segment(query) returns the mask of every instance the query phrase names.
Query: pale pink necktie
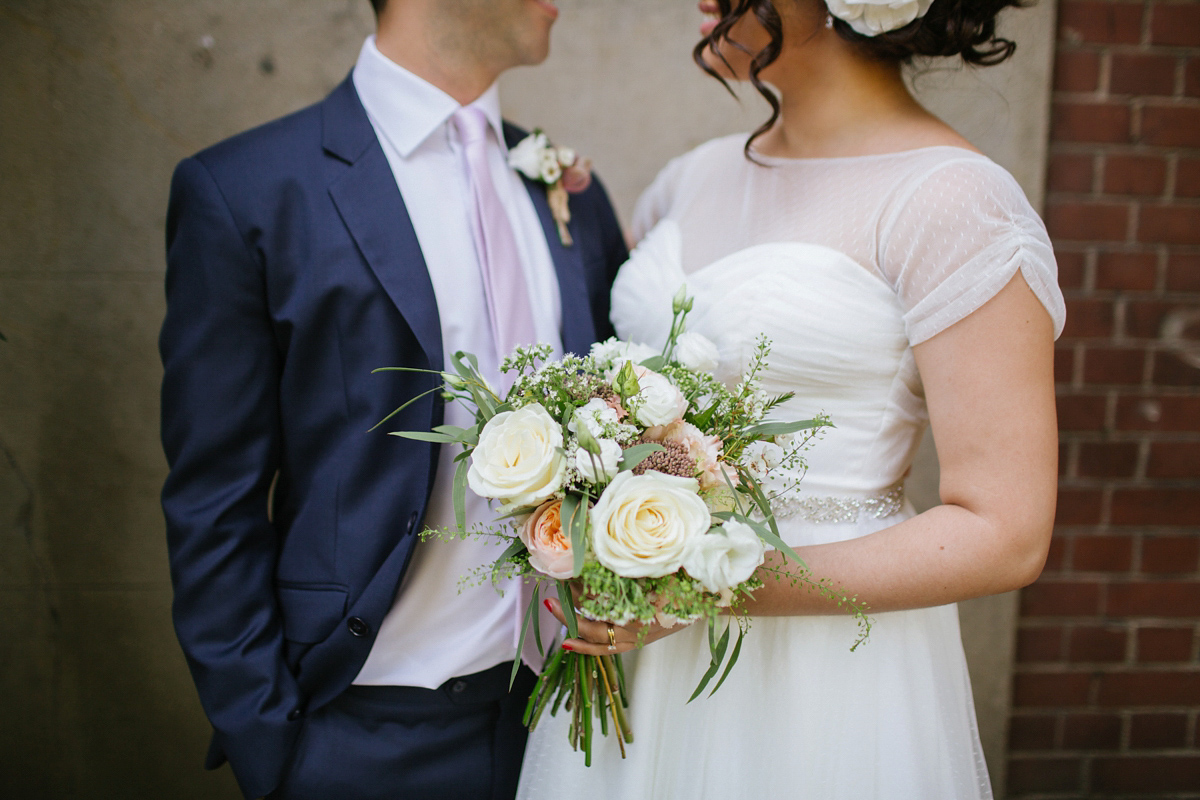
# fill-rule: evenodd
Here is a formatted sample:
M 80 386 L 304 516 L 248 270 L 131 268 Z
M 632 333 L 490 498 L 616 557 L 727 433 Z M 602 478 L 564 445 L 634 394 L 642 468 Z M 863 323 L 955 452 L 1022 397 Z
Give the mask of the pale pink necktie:
M 454 114 L 454 121 L 462 141 L 472 196 L 472 225 L 496 350 L 502 360 L 517 346 L 537 343 L 537 337 L 526 282 L 514 233 L 510 221 L 492 180 L 487 150 L 489 124 L 483 111 L 474 107 L 464 107 Z M 538 654 L 534 631 L 530 626 L 521 659 L 536 671 L 540 671 L 544 659 Z M 549 648 L 558 623 L 541 607 L 536 612 L 544 646 Z M 522 580 L 520 584 L 516 626 L 514 637 L 518 637 L 525 611 L 532 597 L 531 582 Z
M 493 182 L 488 157 L 488 121 L 483 111 L 475 107 L 464 107 L 454 114 L 454 120 L 462 141 L 472 197 L 472 225 L 497 354 L 503 360 L 516 346 L 535 344 L 537 339 L 530 301 L 520 254 L 510 220 Z

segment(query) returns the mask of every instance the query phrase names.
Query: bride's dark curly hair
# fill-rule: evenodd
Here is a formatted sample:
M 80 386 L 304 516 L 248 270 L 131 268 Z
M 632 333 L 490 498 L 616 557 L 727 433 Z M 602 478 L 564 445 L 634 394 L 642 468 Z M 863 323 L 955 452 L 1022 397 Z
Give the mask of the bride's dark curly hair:
M 902 28 L 875 36 L 858 34 L 846 21 L 833 17 L 833 29 L 844 39 L 856 45 L 865 53 L 880 60 L 907 63 L 919 56 L 938 57 L 960 56 L 966 63 L 982 66 L 997 65 L 1009 58 L 1017 48 L 1014 42 L 996 35 L 996 17 L 1004 8 L 1025 6 L 1025 0 L 934 0 L 927 13 Z M 793 2 L 797 0 L 716 0 L 722 17 L 711 33 L 697 44 L 693 52 L 695 62 L 732 92 L 726 79 L 704 61 L 704 54 L 710 48 L 720 56 L 717 46 L 722 40 L 746 50 L 726 36 L 742 17 L 752 13 L 770 37 L 768 44 L 752 58 L 749 73 L 750 84 L 767 100 L 772 110 L 770 118 L 754 131 L 745 145 L 745 152 L 749 158 L 752 143 L 771 128 L 779 118 L 781 111 L 778 98 L 760 79 L 760 73 L 779 57 L 783 43 L 782 23 L 774 2 Z

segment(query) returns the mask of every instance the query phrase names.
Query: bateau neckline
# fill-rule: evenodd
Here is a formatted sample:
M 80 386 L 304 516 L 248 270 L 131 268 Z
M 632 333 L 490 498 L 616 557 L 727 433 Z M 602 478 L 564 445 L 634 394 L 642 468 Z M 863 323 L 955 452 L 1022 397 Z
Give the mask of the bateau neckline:
M 751 156 L 763 164 L 773 166 L 832 163 L 840 162 L 861 161 L 914 156 L 918 154 L 939 150 L 948 150 L 978 158 L 989 160 L 987 156 L 980 152 L 956 145 L 928 145 L 920 147 L 885 153 L 839 156 L 813 157 L 793 157 L 769 156 L 758 152 L 752 148 Z

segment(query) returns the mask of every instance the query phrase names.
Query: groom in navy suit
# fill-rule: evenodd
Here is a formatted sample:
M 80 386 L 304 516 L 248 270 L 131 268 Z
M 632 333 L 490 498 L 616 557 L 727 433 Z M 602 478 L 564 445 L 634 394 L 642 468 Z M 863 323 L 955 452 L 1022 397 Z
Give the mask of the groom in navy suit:
M 369 800 L 376 798 L 511 798 L 525 741 L 520 718 L 533 675 L 523 666 L 514 692 L 508 691 L 519 593 L 481 587 L 458 594 L 457 578 L 491 554 L 486 543 L 418 541 L 423 528 L 451 523 L 450 457 L 437 446 L 367 431 L 388 413 L 418 396 L 388 427 L 423 431 L 470 413 L 443 401 L 433 374 L 371 371 L 388 365 L 439 371 L 457 349 L 477 353 L 484 372 L 501 382 L 497 361 L 514 337 L 548 342 L 559 352 L 585 353 L 592 342 L 609 334 L 607 293 L 626 248 L 608 199 L 598 183 L 570 196 L 569 236 L 560 235 L 545 185 L 509 170 L 504 156 L 524 135 L 500 120 L 494 83 L 510 67 L 544 61 L 556 9 L 549 0 L 372 0 L 380 22 L 350 76 L 321 103 L 212 147 L 180 163 L 173 180 L 168 218 L 167 315 L 159 342 L 164 365 L 163 439 L 171 470 L 163 494 L 175 595 L 175 626 L 214 732 L 207 766 L 230 763 L 246 798 Z M 472 499 L 471 521 L 487 524 L 491 511 Z

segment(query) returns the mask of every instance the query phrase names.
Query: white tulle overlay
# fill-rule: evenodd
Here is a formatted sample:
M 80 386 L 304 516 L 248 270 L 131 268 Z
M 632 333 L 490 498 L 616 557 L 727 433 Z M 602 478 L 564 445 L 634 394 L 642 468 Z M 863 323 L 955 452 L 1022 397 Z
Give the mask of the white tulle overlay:
M 688 326 L 718 344 L 720 377 L 736 381 L 764 333 L 773 343 L 765 389 L 797 393 L 777 418 L 803 418 L 824 410 L 836 425 L 809 454 L 800 496 L 857 498 L 878 496 L 904 477 L 927 422 L 924 393 L 911 348 L 973 313 L 1020 272 L 1061 330 L 1064 311 L 1052 252 L 1044 227 L 1009 174 L 982 156 L 959 148 L 937 147 L 883 156 L 751 163 L 741 155 L 742 136 L 712 141 L 669 165 L 639 203 L 634 226 L 642 241 L 616 279 L 612 318 L 620 336 L 659 346 L 669 330 L 672 297 L 683 282 L 696 301 Z M 992 797 L 979 740 L 954 605 L 877 615 L 869 643 L 851 653 L 857 627 L 850 617 L 754 619 L 736 668 L 716 695 L 685 703 L 709 660 L 704 630 L 696 626 L 646 647 L 630 664 L 631 721 L 636 738 L 623 761 L 613 740 L 599 740 L 591 769 L 567 744 L 565 715 L 544 719 L 529 740 L 519 796 L 525 800 L 603 798 L 723 800 L 744 797 L 840 800 L 961 800 Z M 907 505 L 891 518 L 820 524 L 793 517 L 781 520 L 783 537 L 792 545 L 848 540 L 894 524 L 914 512 Z

